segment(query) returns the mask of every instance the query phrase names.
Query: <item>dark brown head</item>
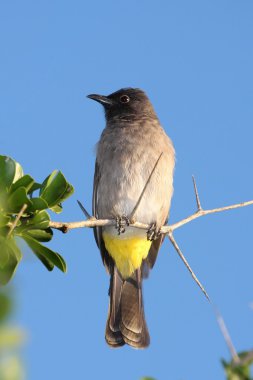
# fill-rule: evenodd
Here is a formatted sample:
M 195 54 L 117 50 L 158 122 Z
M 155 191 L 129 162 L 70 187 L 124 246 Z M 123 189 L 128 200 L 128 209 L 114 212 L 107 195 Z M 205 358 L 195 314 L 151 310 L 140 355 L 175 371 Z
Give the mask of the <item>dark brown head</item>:
M 127 88 L 123 88 L 107 96 L 100 95 L 94 94 L 88 95 L 88 97 L 102 104 L 104 108 L 107 121 L 108 120 L 117 117 L 123 120 L 135 120 L 144 117 L 157 118 L 153 107 L 145 93 L 141 89 Z

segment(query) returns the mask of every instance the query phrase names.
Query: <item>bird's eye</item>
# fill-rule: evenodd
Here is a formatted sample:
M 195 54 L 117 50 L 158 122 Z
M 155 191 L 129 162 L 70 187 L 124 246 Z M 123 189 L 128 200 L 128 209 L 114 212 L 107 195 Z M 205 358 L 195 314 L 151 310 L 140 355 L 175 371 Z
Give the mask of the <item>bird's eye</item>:
M 122 95 L 120 98 L 120 102 L 123 103 L 127 103 L 131 100 L 130 99 L 127 95 Z

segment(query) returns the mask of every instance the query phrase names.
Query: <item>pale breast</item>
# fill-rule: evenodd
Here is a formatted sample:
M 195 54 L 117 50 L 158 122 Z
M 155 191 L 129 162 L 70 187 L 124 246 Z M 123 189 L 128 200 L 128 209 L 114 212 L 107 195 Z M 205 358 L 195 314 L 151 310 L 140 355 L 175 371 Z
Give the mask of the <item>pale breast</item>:
M 99 180 L 97 190 L 97 213 L 100 218 L 113 218 L 117 216 L 124 215 L 129 216 L 136 204 L 148 179 L 150 174 L 162 152 L 162 155 L 153 174 L 138 208 L 135 217 L 138 221 L 150 224 L 155 222 L 159 225 L 163 225 L 168 215 L 173 189 L 174 149 L 171 141 L 157 122 L 149 123 L 145 120 L 144 122 L 127 124 L 121 126 L 106 128 L 103 133 L 98 145 L 97 156 L 97 161 L 99 168 Z

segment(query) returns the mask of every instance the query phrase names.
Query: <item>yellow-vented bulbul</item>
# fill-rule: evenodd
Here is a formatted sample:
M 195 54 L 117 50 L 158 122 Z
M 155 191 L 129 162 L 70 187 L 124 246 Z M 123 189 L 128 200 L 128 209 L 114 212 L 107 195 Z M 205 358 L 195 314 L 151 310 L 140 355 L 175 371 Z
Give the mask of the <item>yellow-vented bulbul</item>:
M 146 94 L 141 89 L 125 88 L 106 96 L 93 94 L 88 97 L 101 103 L 104 107 L 106 119 L 106 126 L 98 143 L 95 169 L 93 199 L 93 214 L 97 219 L 112 218 L 120 220 L 130 216 L 138 200 L 157 161 L 158 162 L 136 211 L 135 220 L 152 226 L 153 232 L 147 236 L 147 231 L 126 226 L 123 234 L 121 227 L 117 230 L 114 226 L 98 227 L 94 228 L 96 241 L 100 250 L 103 262 L 111 277 L 109 293 L 110 299 L 109 310 L 105 336 L 108 344 L 114 348 L 126 344 L 138 348 L 146 348 L 149 344 L 150 340 L 144 314 L 142 291 L 142 278 L 146 276 L 148 269 L 153 267 L 164 236 L 158 233 L 160 227 L 167 223 L 173 189 L 174 151 L 172 142 L 163 129 L 153 108 Z

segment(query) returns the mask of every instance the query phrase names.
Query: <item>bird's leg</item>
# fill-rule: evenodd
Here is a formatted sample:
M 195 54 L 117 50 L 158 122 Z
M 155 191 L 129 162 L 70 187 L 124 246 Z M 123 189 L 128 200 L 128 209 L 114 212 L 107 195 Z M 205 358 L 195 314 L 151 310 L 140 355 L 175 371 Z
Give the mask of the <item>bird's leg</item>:
M 125 215 L 120 215 L 122 216 L 117 216 L 116 219 L 116 224 L 115 228 L 117 229 L 118 233 L 119 236 L 120 234 L 125 232 L 125 227 L 130 225 L 130 219 Z
M 154 224 L 151 224 L 147 232 L 147 240 L 151 241 L 156 240 L 161 234 L 160 230 L 161 231 L 160 227 L 158 227 L 156 223 L 152 223 Z

